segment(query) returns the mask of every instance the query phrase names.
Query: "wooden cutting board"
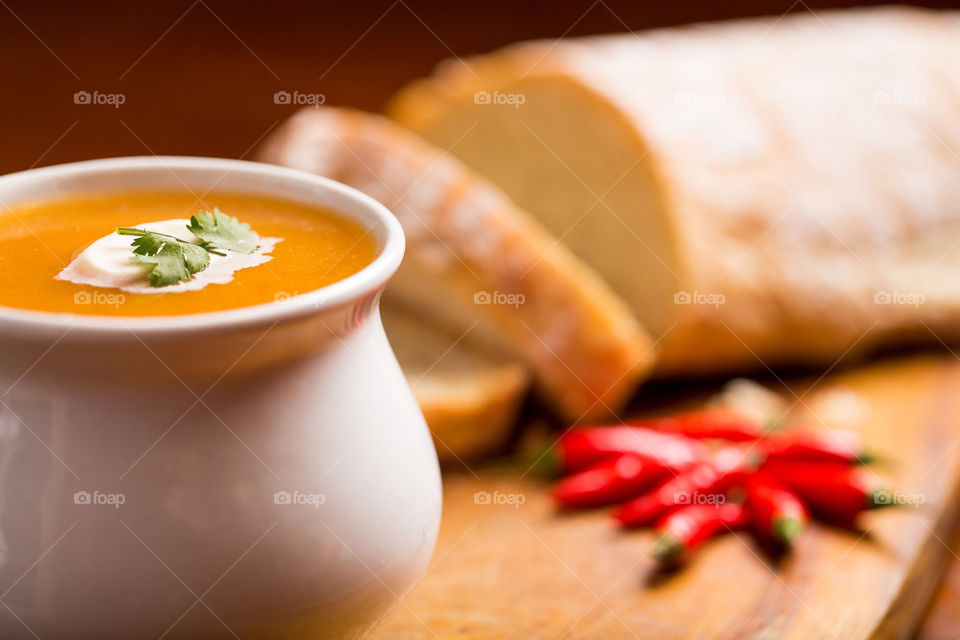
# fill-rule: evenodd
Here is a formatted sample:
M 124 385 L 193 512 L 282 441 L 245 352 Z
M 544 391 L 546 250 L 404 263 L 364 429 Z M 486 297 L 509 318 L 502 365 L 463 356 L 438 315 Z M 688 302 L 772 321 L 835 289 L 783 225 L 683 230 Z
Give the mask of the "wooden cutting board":
M 844 638 L 908 637 L 927 606 L 951 554 L 947 544 L 957 524 L 960 489 L 960 362 L 948 354 L 883 361 L 821 379 L 798 379 L 779 389 L 802 408 L 830 389 L 854 389 L 867 407 L 859 426 L 870 449 L 891 460 L 880 473 L 903 493 L 924 496 L 925 505 L 864 514 L 861 533 L 814 525 L 791 556 L 775 563 L 746 534 L 730 535 L 707 544 L 685 570 L 666 578 L 656 576 L 649 553 L 651 533 L 618 531 L 605 511 L 559 515 L 552 509 L 545 485 L 522 468 L 476 469 L 445 474 L 444 515 L 438 545 L 426 576 L 376 637 L 383 639 L 418 638 Z

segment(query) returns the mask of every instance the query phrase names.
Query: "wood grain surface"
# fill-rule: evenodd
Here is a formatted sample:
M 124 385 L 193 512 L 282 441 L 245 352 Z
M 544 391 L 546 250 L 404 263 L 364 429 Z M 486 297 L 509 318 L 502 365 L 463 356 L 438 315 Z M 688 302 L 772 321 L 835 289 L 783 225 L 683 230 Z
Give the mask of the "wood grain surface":
M 923 496 L 925 505 L 864 514 L 861 531 L 853 532 L 814 525 L 791 556 L 774 563 L 746 534 L 731 535 L 708 544 L 686 569 L 667 577 L 655 573 L 649 551 L 652 537 L 649 532 L 620 533 L 605 512 L 557 515 L 551 505 L 543 483 L 520 468 L 477 470 L 446 474 L 445 512 L 438 547 L 426 577 L 380 633 L 379 638 L 669 638 L 870 638 L 911 637 L 952 555 L 947 543 L 956 528 L 960 459 L 960 363 L 950 356 L 924 356 L 881 362 L 827 377 L 806 394 L 812 379 L 795 380 L 784 393 L 802 408 L 829 389 L 849 388 L 859 392 L 869 408 L 860 426 L 869 448 L 890 459 L 881 474 L 902 493 Z
M 917 636 L 917 640 L 960 640 L 960 559 L 954 550 L 953 560 L 940 588 Z M 956 543 L 953 549 L 958 549 Z

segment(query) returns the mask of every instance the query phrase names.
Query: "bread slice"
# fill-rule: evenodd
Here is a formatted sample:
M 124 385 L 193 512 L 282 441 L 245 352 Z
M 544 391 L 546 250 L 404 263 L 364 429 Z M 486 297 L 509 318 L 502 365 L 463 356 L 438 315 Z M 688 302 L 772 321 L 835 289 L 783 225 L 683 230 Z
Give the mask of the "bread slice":
M 469 332 L 461 334 L 433 325 L 422 315 L 395 303 L 383 303 L 381 312 L 387 336 L 431 430 L 441 461 L 448 462 L 472 459 L 495 450 L 503 445 L 516 425 L 517 414 L 530 386 L 530 373 L 520 361 L 477 344 Z
M 624 302 L 592 271 L 555 238 L 496 189 L 453 158 L 382 116 L 335 108 L 305 108 L 289 120 L 266 143 L 259 157 L 264 160 L 309 171 L 346 183 L 380 200 L 397 215 L 407 235 L 406 259 L 388 289 L 388 293 L 461 332 L 466 330 L 520 356 L 534 373 L 537 387 L 552 407 L 569 420 L 596 420 L 622 408 L 652 366 L 654 351 L 651 342 Z
M 756 19 L 628 34 L 517 44 L 483 57 L 441 64 L 432 77 L 414 83 L 393 98 L 387 113 L 489 178 L 595 268 L 631 306 L 643 324 L 661 341 L 661 371 L 679 373 L 737 370 L 775 363 L 828 363 L 887 341 L 937 334 L 944 339 L 960 334 L 960 179 L 960 20 L 957 13 L 898 8 L 876 8 Z

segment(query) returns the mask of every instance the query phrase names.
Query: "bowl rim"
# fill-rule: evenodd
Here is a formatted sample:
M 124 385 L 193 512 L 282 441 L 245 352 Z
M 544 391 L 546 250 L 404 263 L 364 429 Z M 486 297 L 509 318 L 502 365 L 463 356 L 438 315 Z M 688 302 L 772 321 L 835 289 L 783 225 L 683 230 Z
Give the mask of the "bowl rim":
M 52 184 L 61 179 L 114 172 L 155 170 L 161 172 L 200 170 L 222 171 L 224 176 L 232 172 L 241 172 L 282 181 L 294 181 L 304 186 L 329 192 L 351 201 L 375 219 L 375 224 L 360 219 L 357 213 L 337 210 L 338 214 L 362 225 L 376 235 L 381 247 L 373 261 L 355 273 L 334 283 L 281 300 L 222 310 L 178 315 L 146 316 L 104 316 L 24 309 L 0 305 L 0 330 L 18 335 L 62 335 L 66 332 L 93 335 L 143 334 L 158 336 L 194 331 L 231 329 L 277 323 L 323 312 L 382 289 L 401 263 L 405 248 L 404 233 L 399 221 L 383 204 L 356 189 L 330 179 L 300 170 L 258 162 L 220 158 L 184 156 L 132 156 L 81 161 L 22 171 L 0 176 L 0 208 L 13 208 L 2 199 L 7 189 L 24 181 L 44 181 Z M 265 189 L 260 194 L 285 199 L 279 188 L 275 193 Z

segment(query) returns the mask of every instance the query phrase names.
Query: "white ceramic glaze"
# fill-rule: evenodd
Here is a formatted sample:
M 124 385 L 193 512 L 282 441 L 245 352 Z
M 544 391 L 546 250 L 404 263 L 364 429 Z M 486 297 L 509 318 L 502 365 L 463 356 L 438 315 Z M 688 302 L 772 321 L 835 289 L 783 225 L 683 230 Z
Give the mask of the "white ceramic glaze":
M 267 304 L 210 313 L 157 318 L 100 317 L 0 309 L 0 605 L 0 637 L 81 638 L 350 638 L 364 634 L 406 595 L 424 571 L 433 549 L 439 521 L 441 492 L 436 455 L 423 420 L 384 335 L 377 306 L 380 292 L 403 258 L 403 234 L 395 218 L 377 202 L 345 186 L 301 172 L 254 163 L 214 159 L 163 157 L 110 159 L 59 166 L 0 177 L 0 204 L 8 206 L 78 194 L 123 189 L 188 189 L 200 195 L 211 189 L 272 196 L 330 207 L 370 228 L 381 244 L 378 258 L 362 271 L 328 287 Z

